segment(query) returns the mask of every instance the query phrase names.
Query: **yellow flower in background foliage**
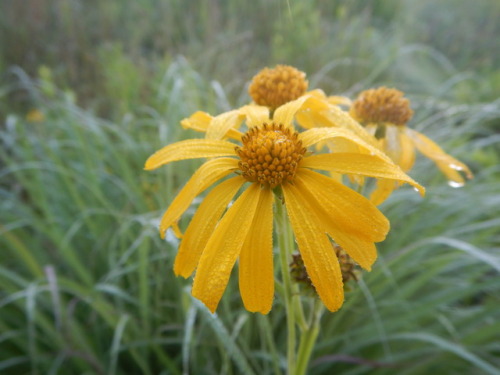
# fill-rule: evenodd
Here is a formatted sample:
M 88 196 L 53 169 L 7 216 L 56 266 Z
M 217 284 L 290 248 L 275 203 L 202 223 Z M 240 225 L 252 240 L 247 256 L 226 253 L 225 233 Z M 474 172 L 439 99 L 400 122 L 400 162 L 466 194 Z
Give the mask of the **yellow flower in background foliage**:
M 187 278 L 196 270 L 192 291 L 193 296 L 201 300 L 211 311 L 215 311 L 226 287 L 234 264 L 239 258 L 239 288 L 246 310 L 267 314 L 271 309 L 274 293 L 273 248 L 273 204 L 285 204 L 294 234 L 308 273 L 320 298 L 329 310 L 336 311 L 343 303 L 342 274 L 330 238 L 338 244 L 362 267 L 369 270 L 376 258 L 375 242 L 383 241 L 389 229 L 389 222 L 369 200 L 338 182 L 312 169 L 390 179 L 411 184 L 423 193 L 423 188 L 404 173 L 382 153 L 347 130 L 331 128 L 310 129 L 299 134 L 293 129 L 292 121 L 298 110 L 304 107 L 315 107 L 315 98 L 310 96 L 278 107 L 270 120 L 269 113 L 258 106 L 247 106 L 229 128 L 227 122 L 214 120 L 210 115 L 196 115 L 191 121 L 212 135 L 214 139 L 194 139 L 177 142 L 160 149 L 146 161 L 145 169 L 151 170 L 173 161 L 196 158 L 210 158 L 193 175 L 172 202 L 161 220 L 160 232 L 163 237 L 167 229 L 176 227 L 178 221 L 196 196 L 218 181 L 223 180 L 206 195 L 190 222 L 182 238 L 174 266 L 174 273 Z M 339 147 L 352 145 L 367 150 L 365 154 L 349 152 L 312 155 L 307 153 L 307 148 L 325 140 L 335 140 Z M 248 128 L 245 134 L 237 130 L 244 119 Z M 220 139 L 228 136 L 232 141 Z
M 395 89 L 380 87 L 380 88 L 363 91 L 353 103 L 350 110 L 352 117 L 364 125 L 367 131 L 378 139 L 381 149 L 398 165 L 406 172 L 413 167 L 415 160 L 415 148 L 434 162 L 450 181 L 451 186 L 462 186 L 465 182 L 464 177 L 458 172 L 463 172 L 469 180 L 473 177 L 469 168 L 463 163 L 447 154 L 434 142 L 422 134 L 407 127 L 407 123 L 413 116 L 409 100 L 403 97 L 403 92 Z M 397 186 L 396 182 L 389 180 L 379 180 L 376 188 L 370 198 L 374 204 L 380 204 L 388 197 Z

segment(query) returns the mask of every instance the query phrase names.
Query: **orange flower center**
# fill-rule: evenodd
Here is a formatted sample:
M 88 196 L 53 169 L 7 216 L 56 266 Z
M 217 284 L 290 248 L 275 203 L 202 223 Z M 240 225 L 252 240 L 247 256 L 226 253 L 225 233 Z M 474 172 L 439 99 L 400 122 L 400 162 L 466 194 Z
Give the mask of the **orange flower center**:
M 273 69 L 265 68 L 253 77 L 252 81 L 249 87 L 249 93 L 255 103 L 259 105 L 266 106 L 273 110 L 288 102 L 296 99 L 303 95 L 306 91 L 308 86 L 308 82 L 305 78 L 306 74 L 293 67 L 285 65 L 278 65 Z
M 285 182 L 289 182 L 293 181 L 298 166 L 306 151 L 301 142 L 298 138 L 299 134 L 281 124 L 265 124 L 260 127 L 252 127 L 242 138 L 243 147 L 236 147 L 236 152 L 240 158 L 239 167 L 243 177 L 252 182 L 256 182 L 273 188 Z
M 409 100 L 403 97 L 404 93 L 398 90 L 385 87 L 367 90 L 363 91 L 353 103 L 350 113 L 357 121 L 364 123 L 389 123 L 397 125 L 404 125 L 410 120 L 413 115 L 413 111 L 411 110 Z

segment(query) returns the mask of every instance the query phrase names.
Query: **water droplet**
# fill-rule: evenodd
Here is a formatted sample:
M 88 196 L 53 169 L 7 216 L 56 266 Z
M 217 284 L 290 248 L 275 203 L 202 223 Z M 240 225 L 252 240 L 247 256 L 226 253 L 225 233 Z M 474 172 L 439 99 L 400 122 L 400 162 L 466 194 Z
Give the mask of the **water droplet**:
M 448 185 L 454 188 L 459 188 L 464 186 L 465 184 L 463 182 L 449 181 L 448 180 Z
M 458 171 L 462 171 L 464 170 L 463 167 L 460 166 L 455 164 L 449 164 L 449 167 L 453 169 Z

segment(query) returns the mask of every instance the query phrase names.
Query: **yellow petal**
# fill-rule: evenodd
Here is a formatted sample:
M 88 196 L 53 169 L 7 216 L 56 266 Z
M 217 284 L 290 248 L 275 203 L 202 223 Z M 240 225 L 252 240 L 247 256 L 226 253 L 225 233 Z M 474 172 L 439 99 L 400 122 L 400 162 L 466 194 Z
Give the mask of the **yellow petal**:
M 375 136 L 376 133 L 378 128 L 378 125 L 373 123 L 369 123 L 364 126 L 365 129 L 370 135 Z
M 404 172 L 409 171 L 413 166 L 415 162 L 415 147 L 411 139 L 408 137 L 404 131 L 400 131 L 400 140 L 402 152 L 401 153 L 401 157 L 398 163 L 397 163 L 401 168 Z
M 376 147 L 366 142 L 357 136 L 351 131 L 346 129 L 327 127 L 320 128 L 309 129 L 299 134 L 299 139 L 303 142 L 304 147 L 308 147 L 322 141 L 329 141 L 333 140 L 336 142 L 346 142 L 354 145 L 358 147 L 366 153 L 379 156 L 379 157 L 392 163 L 391 159 Z M 345 148 L 353 148 L 347 145 L 346 144 Z
M 309 276 L 319 296 L 327 308 L 331 311 L 336 311 L 342 306 L 344 298 L 342 277 L 339 262 L 335 254 L 330 241 L 322 228 L 318 225 L 309 205 L 301 200 L 296 187 L 290 184 L 285 184 L 283 188 L 287 210 L 300 252 Z
M 226 208 L 237 192 L 246 181 L 243 177 L 237 176 L 219 184 L 207 195 L 198 208 L 189 225 L 180 244 L 179 250 L 174 263 L 174 274 L 182 276 L 186 278 L 190 276 L 196 267 L 203 250 L 209 238 Z
M 165 231 L 177 221 L 189 206 L 194 198 L 199 194 L 218 180 L 226 176 L 238 167 L 236 159 L 228 158 L 217 158 L 204 163 L 194 174 L 174 199 L 162 218 L 160 225 L 160 234 L 164 239 Z
M 210 123 L 207 129 L 206 136 L 207 139 L 222 139 L 225 137 L 229 130 L 237 128 L 240 126 L 245 116 L 240 110 L 231 110 L 233 111 L 226 112 L 215 117 L 213 119 Z
M 274 113 L 273 118 L 274 122 L 288 126 L 293 125 L 293 120 L 297 112 L 301 109 L 307 109 L 311 111 L 318 111 L 329 108 L 328 107 L 327 103 L 320 100 L 317 97 L 306 94 L 277 108 Z
M 202 132 L 206 132 L 211 121 L 212 121 L 213 117 L 207 113 L 201 111 L 197 111 L 188 118 L 181 120 L 181 126 L 188 129 L 192 129 L 196 131 Z
M 235 144 L 221 140 L 193 139 L 191 140 L 185 140 L 171 144 L 163 148 L 156 152 L 147 159 L 144 169 L 149 170 L 155 169 L 163 165 L 174 161 L 197 158 L 224 156 L 235 156 Z
M 382 179 L 382 180 L 377 181 L 376 187 L 373 191 L 370 196 L 370 201 L 375 205 L 379 205 L 385 201 L 392 193 L 397 187 L 397 183 L 392 180 L 386 180 Z
M 215 118 L 205 112 L 197 111 L 192 115 L 188 118 L 182 120 L 181 125 L 185 128 L 193 129 L 193 130 L 201 132 L 207 132 L 211 124 Z M 236 140 L 241 140 L 242 133 L 235 129 L 231 128 L 226 131 L 226 132 L 220 139 L 227 137 Z
M 297 173 L 294 183 L 300 191 L 313 197 L 317 204 L 314 205 L 315 212 L 324 214 L 322 224 L 326 228 L 332 220 L 336 226 L 345 232 L 349 233 L 373 242 L 383 241 L 387 235 L 390 225 L 386 217 L 371 203 L 362 195 L 324 175 L 306 169 L 302 169 Z
M 393 162 L 399 165 L 400 159 L 401 159 L 402 149 L 399 133 L 398 126 L 389 124 L 385 126 L 385 135 L 382 142 L 384 151 L 390 158 Z
M 273 220 L 273 194 L 270 189 L 264 188 L 261 193 L 255 216 L 246 239 L 241 250 L 239 261 L 239 286 L 242 299 L 247 310 L 251 312 L 259 312 L 266 315 L 271 309 L 274 295 L 273 249 L 272 242 Z
M 308 129 L 318 127 L 327 126 L 329 125 L 324 116 L 320 112 L 307 110 L 299 110 L 296 114 L 296 120 L 299 125 L 304 128 Z
M 356 121 L 346 112 L 336 106 L 331 105 L 328 111 L 323 112 L 325 118 L 328 123 L 328 126 L 341 128 L 346 129 L 351 131 L 364 141 L 372 146 L 376 146 L 376 139 L 372 135 L 367 132 L 365 128 Z
M 215 311 L 225 289 L 232 269 L 248 233 L 255 214 L 261 191 L 260 185 L 252 184 L 235 202 L 221 219 L 202 253 L 196 273 L 192 290 L 192 295 L 200 300 L 209 308 L 211 312 Z
M 271 121 L 269 118 L 270 113 L 269 112 L 269 108 L 264 106 L 254 105 L 248 105 L 241 108 L 240 107 L 240 111 L 245 114 L 247 126 L 250 127 L 260 126 L 264 123 L 270 123 Z
M 434 161 L 443 173 L 452 181 L 459 183 L 464 183 L 463 179 L 457 171 L 463 172 L 468 179 L 473 178 L 473 175 L 469 168 L 463 163 L 447 154 L 434 142 L 427 137 L 420 133 L 411 129 L 407 129 L 406 133 L 413 141 L 418 150 L 427 157 Z
M 402 171 L 398 166 L 391 162 L 384 160 L 377 156 L 373 155 L 354 153 L 332 153 L 328 154 L 320 154 L 307 157 L 302 160 L 300 167 L 310 168 L 330 171 L 345 174 L 351 174 L 360 175 L 378 178 L 384 178 L 398 181 L 408 183 L 415 187 L 423 196 L 425 193 L 425 188 L 419 184 Z
M 307 202 L 312 214 L 316 217 L 320 227 L 325 231 L 362 267 L 369 270 L 376 259 L 377 255 L 375 246 L 373 242 L 373 238 L 381 239 L 380 232 L 388 232 L 389 224 L 387 220 L 367 199 L 352 191 L 353 195 L 357 194 L 356 203 L 363 202 L 356 207 L 359 213 L 348 215 L 341 211 L 346 204 L 342 200 L 352 199 L 352 196 L 345 196 L 344 186 L 336 183 L 330 184 L 326 177 L 313 172 L 310 179 L 295 178 L 295 186 L 297 190 L 296 197 L 300 197 L 300 202 Z M 379 225 L 379 231 L 375 232 L 367 224 L 368 217 L 373 217 L 374 225 Z M 357 222 L 350 223 L 349 220 L 358 220 L 359 230 L 353 231 L 352 225 Z M 339 187 L 342 188 L 337 192 L 331 193 Z M 325 190 L 325 181 L 327 185 Z M 365 227 L 367 232 L 364 232 Z
M 338 105 L 351 106 L 352 102 L 352 100 L 347 97 L 343 96 L 329 96 L 328 98 L 328 102 L 333 105 Z

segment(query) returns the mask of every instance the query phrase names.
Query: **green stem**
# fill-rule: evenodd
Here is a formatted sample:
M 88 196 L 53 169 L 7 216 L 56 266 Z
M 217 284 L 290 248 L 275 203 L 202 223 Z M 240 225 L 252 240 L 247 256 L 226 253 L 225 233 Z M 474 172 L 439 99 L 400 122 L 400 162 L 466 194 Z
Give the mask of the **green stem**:
M 314 307 L 311 312 L 311 319 L 308 330 L 302 331 L 302 333 L 297 357 L 297 361 L 294 375 L 305 375 L 314 346 L 319 333 L 320 321 L 324 308 L 321 302 L 317 298 L 314 302 Z
M 277 210 L 276 215 L 279 255 L 281 267 L 281 274 L 283 282 L 288 335 L 287 340 L 287 373 L 291 375 L 295 373 L 296 357 L 295 349 L 296 347 L 296 334 L 295 319 L 296 315 L 294 309 L 292 285 L 289 269 L 289 265 L 293 248 L 290 248 L 290 244 L 289 237 L 291 232 L 286 215 L 284 204 L 277 198 Z

